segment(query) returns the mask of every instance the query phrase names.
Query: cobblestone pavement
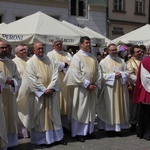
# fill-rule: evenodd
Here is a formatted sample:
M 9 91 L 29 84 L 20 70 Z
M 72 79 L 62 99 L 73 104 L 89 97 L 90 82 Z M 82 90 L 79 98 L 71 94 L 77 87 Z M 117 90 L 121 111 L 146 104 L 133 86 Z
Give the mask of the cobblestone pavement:
M 132 134 L 128 131 L 130 130 L 123 130 L 122 133 L 122 137 L 107 137 L 105 132 L 103 131 L 96 131 L 95 133 L 100 136 L 100 139 L 96 140 L 90 139 L 85 139 L 87 140 L 83 143 L 79 142 L 72 138 L 69 134 L 65 135 L 65 140 L 69 143 L 66 146 L 58 144 L 53 144 L 49 146 L 40 146 L 34 145 L 30 143 L 30 138 L 28 139 L 20 139 L 19 141 L 19 145 L 15 147 L 12 147 L 13 150 L 150 150 L 150 141 L 147 141 L 143 139 L 139 139 L 135 134 Z

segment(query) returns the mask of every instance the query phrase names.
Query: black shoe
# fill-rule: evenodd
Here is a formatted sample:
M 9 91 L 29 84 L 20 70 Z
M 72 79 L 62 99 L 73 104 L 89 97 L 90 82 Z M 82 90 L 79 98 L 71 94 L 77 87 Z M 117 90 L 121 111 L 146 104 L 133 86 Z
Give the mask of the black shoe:
M 150 137 L 145 137 L 144 139 L 148 141 L 150 141 Z
M 131 133 L 135 133 L 137 129 L 136 126 L 136 124 L 131 124 L 130 131 Z
M 78 136 L 80 135 L 76 136 L 76 139 L 81 142 L 85 142 L 85 140 L 84 136 Z
M 93 133 L 91 134 L 87 134 L 87 137 L 91 139 L 97 139 L 101 138 L 97 135 Z
M 107 136 L 110 137 L 115 137 L 115 132 L 113 131 L 106 131 Z
M 98 129 L 98 131 L 104 131 L 104 129 Z
M 115 132 L 115 136 L 122 137 L 122 133 L 120 132 Z
M 71 134 L 71 131 L 64 127 L 63 126 L 63 130 L 64 134 Z
M 58 142 L 63 145 L 67 145 L 67 142 L 63 139 L 60 141 Z
M 10 147 L 8 147 L 7 150 L 14 150 Z

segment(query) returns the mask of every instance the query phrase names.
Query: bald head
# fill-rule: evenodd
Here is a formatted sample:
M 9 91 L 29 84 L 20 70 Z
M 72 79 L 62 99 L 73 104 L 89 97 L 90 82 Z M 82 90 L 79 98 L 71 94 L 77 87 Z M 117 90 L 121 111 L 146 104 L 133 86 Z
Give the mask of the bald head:
M 34 42 L 33 49 L 35 49 L 39 46 L 37 45 L 44 45 L 40 42 L 36 42 L 35 44 Z
M 44 51 L 43 44 L 40 42 L 36 42 L 33 47 L 33 50 L 35 55 L 40 58 L 43 57 L 44 53 Z

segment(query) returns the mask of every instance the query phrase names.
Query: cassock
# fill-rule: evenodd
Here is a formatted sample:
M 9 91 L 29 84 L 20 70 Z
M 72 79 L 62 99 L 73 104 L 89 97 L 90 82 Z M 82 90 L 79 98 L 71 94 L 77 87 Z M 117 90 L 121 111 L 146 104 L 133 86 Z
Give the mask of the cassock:
M 61 124 L 60 115 L 60 110 L 58 96 L 57 92 L 54 92 L 51 96 L 47 96 L 43 95 L 47 88 L 48 89 L 53 89 L 58 92 L 59 79 L 58 74 L 58 68 L 54 60 L 50 59 L 46 56 L 40 59 L 35 55 L 34 55 L 27 61 L 26 66 L 26 71 L 23 78 L 22 84 L 20 88 L 17 100 L 19 115 L 20 120 L 21 120 L 25 127 L 26 127 L 30 130 L 31 136 L 31 143 L 40 145 L 41 144 L 50 144 L 56 141 L 58 141 L 62 140 L 63 136 L 63 132 Z
M 144 102 L 146 103 L 150 103 L 150 95 L 149 90 L 150 92 L 150 85 L 149 87 L 150 83 L 149 76 L 150 65 L 149 60 L 150 62 L 150 57 L 146 57 L 146 58 L 142 60 L 140 65 L 139 68 L 138 74 L 137 77 L 136 84 L 134 92 L 133 102 L 138 103 Z
M 2 88 L 1 89 L 2 102 L 3 106 L 4 114 L 5 118 L 8 142 L 8 147 L 14 146 L 18 144 L 18 135 L 17 124 L 18 118 L 17 111 L 16 98 L 16 94 L 21 82 L 21 79 L 15 64 L 13 61 L 7 58 L 3 59 L 0 59 L 0 67 L 2 72 L 4 73 L 6 80 L 11 79 L 14 81 L 14 86 L 11 86 L 7 84 Z
M 144 139 L 150 140 L 150 107 L 150 58 L 149 56 L 147 57 L 141 61 L 141 64 L 140 64 L 138 73 L 136 83 L 134 90 L 133 97 L 133 101 L 134 103 L 138 103 L 140 105 L 139 114 L 138 128 L 137 132 L 137 136 L 141 138 L 146 138 Z
M 103 59 L 99 64 L 101 68 L 102 72 L 102 84 L 98 99 L 98 103 L 96 109 L 98 117 L 98 127 L 99 129 L 103 129 L 107 131 L 121 131 L 121 128 L 129 128 L 128 119 L 129 121 L 129 96 L 127 86 L 128 74 L 126 68 L 127 70 L 126 64 L 123 59 L 119 58 L 120 57 L 113 58 L 109 55 Z M 115 72 L 120 72 L 122 76 L 118 79 L 115 78 Z
M 98 63 L 96 57 L 95 57 L 91 54 L 82 50 L 79 50 L 73 57 L 69 68 L 63 81 L 62 85 L 63 91 L 63 95 L 66 99 L 67 103 L 67 111 L 68 119 L 69 119 L 71 123 L 71 129 L 73 138 L 74 137 L 78 135 L 82 135 L 84 136 L 88 134 L 86 133 L 92 133 L 94 130 L 95 110 L 96 105 L 97 101 L 97 94 L 98 88 L 101 84 L 101 76 L 100 71 L 98 68 Z M 95 90 L 91 91 L 90 92 L 87 88 L 89 84 L 94 84 L 98 87 Z

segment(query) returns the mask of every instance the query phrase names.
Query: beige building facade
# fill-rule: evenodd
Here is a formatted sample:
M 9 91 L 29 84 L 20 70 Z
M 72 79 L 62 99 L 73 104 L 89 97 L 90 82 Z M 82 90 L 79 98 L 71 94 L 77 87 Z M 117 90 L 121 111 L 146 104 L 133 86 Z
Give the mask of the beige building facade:
M 37 12 L 37 11 L 41 11 L 61 21 L 64 20 L 81 27 L 88 27 L 97 32 L 100 33 L 105 36 L 107 35 L 106 20 L 106 10 L 107 4 L 105 0 L 4 0 L 0 0 L 0 22 L 5 22 L 6 24 L 12 22 L 28 15 L 30 15 Z
M 150 6 L 150 0 L 108 0 L 108 16 L 107 20 L 108 38 L 110 38 L 112 40 L 129 32 L 143 26 L 148 23 L 149 23 L 149 19 L 150 11 L 149 12 Z

